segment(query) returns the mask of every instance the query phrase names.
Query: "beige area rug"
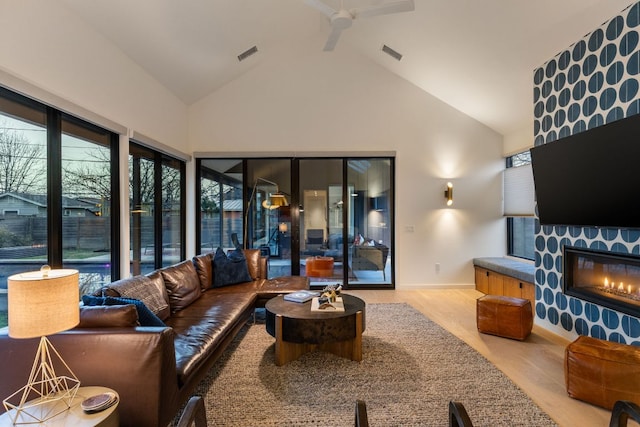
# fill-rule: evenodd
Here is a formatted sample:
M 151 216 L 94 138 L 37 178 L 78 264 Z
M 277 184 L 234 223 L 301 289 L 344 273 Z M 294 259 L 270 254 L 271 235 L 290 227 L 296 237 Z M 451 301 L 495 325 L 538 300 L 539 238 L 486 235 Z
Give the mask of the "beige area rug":
M 475 426 L 554 426 L 554 422 L 509 379 L 479 353 L 407 304 L 369 304 L 366 310 L 366 329 L 363 335 L 363 361 L 359 363 L 321 352 L 304 355 L 298 360 L 281 367 L 274 366 L 274 341 L 261 322 L 246 327 L 199 386 L 196 394 L 204 396 L 209 426 L 353 426 L 355 401 L 361 399 L 367 402 L 369 422 L 372 427 L 407 426 L 448 426 L 448 401 L 453 400 L 461 401 L 466 407 Z

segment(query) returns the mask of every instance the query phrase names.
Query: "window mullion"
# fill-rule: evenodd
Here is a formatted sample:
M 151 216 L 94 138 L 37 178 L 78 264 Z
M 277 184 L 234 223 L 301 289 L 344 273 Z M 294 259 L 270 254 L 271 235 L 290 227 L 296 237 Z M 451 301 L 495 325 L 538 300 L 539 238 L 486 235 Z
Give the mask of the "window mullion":
M 47 235 L 48 243 L 48 262 L 51 267 L 56 268 L 61 268 L 63 259 L 62 252 L 63 233 L 62 226 L 62 179 L 61 116 L 60 112 L 48 106 L 47 111 L 47 163 L 47 217 L 48 231 Z

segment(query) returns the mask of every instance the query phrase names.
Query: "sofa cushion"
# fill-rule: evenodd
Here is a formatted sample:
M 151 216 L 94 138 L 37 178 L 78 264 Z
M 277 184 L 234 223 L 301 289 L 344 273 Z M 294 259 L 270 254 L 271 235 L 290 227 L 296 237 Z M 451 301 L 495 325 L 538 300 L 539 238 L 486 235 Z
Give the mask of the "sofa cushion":
M 194 256 L 192 260 L 200 281 L 200 286 L 202 291 L 211 288 L 213 283 L 213 255 L 210 253 Z
M 182 386 L 209 360 L 223 342 L 240 322 L 244 322 L 253 308 L 255 300 L 255 293 L 220 293 L 213 289 L 206 292 L 186 310 L 181 311 L 172 316 L 166 323 L 175 331 L 175 338 L 174 342 L 178 382 Z
M 89 295 L 82 295 L 82 303 L 87 306 L 112 306 L 133 304 L 136 308 L 138 317 L 138 321 L 141 326 L 165 326 L 164 322 L 160 319 L 140 301 L 135 299 L 122 297 L 97 297 Z
M 249 274 L 246 259 L 242 250 L 231 251 L 227 257 L 222 248 L 218 248 L 214 257 L 214 265 L 213 269 L 214 275 L 213 287 L 218 287 L 253 281 Z
M 199 278 L 192 261 L 187 260 L 161 270 L 169 300 L 171 311 L 175 312 L 183 309 L 200 297 L 201 291 Z
M 128 278 L 119 280 L 108 285 L 105 289 L 117 292 L 118 296 L 127 298 L 131 298 L 142 301 L 146 307 L 152 311 L 155 315 L 162 319 L 169 315 L 169 305 L 165 299 L 164 293 L 166 294 L 163 281 L 161 284 L 155 283 L 153 279 L 147 276 L 135 276 Z M 102 294 L 105 296 L 111 296 L 108 294 Z
M 257 280 L 260 276 L 260 265 L 261 253 L 260 249 L 246 249 L 243 250 L 246 261 L 249 274 L 252 280 Z
M 125 327 L 133 327 L 138 325 L 138 316 L 135 304 L 128 304 L 126 305 L 102 306 L 84 306 L 80 307 L 80 322 L 77 327 L 81 328 Z

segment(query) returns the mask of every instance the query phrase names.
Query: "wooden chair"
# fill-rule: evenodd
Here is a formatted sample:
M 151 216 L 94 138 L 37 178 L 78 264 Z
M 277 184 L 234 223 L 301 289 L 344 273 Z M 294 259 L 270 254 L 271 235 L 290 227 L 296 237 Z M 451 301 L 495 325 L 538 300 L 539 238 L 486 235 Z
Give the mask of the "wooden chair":
M 617 401 L 614 405 L 610 421 L 609 427 L 627 427 L 629 417 L 640 424 L 640 406 L 630 401 Z M 473 427 L 472 422 L 464 406 L 461 402 L 449 401 L 449 427 Z M 361 400 L 357 400 L 355 414 L 355 427 L 369 427 L 368 421 L 366 403 Z M 181 423 L 176 427 L 185 427 Z
M 355 427 L 369 427 L 367 412 L 366 403 L 361 400 L 356 400 L 355 419 Z
M 203 398 L 199 396 L 192 396 L 189 400 L 175 427 L 207 427 L 207 423 L 206 412 Z
M 629 417 L 635 421 L 640 423 L 640 406 L 632 402 L 620 400 L 615 402 L 612 412 L 609 427 L 626 427 L 628 422 Z
M 459 402 L 453 401 L 449 401 L 449 427 L 473 427 L 472 421 L 471 421 L 463 404 Z

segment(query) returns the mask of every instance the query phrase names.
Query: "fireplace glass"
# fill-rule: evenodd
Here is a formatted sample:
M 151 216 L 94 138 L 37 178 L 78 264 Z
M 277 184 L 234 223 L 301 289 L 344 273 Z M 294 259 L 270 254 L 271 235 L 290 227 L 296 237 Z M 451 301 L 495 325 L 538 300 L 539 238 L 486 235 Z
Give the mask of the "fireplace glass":
M 564 246 L 564 274 L 563 289 L 566 294 L 618 311 L 637 317 L 640 313 L 640 256 Z

